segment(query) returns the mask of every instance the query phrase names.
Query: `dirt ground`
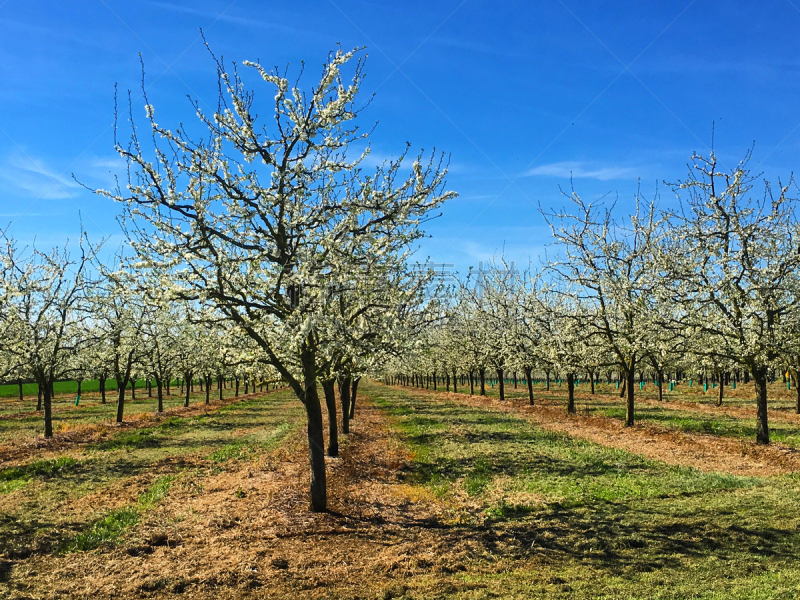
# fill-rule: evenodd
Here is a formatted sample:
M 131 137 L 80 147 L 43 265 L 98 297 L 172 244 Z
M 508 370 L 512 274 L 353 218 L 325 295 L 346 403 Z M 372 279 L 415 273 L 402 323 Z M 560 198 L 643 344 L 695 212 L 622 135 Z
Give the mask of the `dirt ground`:
M 447 506 L 403 483 L 401 477 L 409 457 L 389 432 L 382 413 L 362 400 L 356 425 L 338 459 L 328 459 L 329 514 L 312 514 L 307 506 L 308 468 L 302 433 L 270 456 L 236 470 L 205 478 L 202 494 L 185 487 L 170 491 L 169 503 L 140 525 L 135 536 L 126 536 L 125 545 L 103 553 L 101 561 L 95 552 L 30 557 L 14 573 L 36 579 L 30 596 L 19 595 L 14 598 L 47 597 L 93 598 L 166 597 L 187 593 L 193 598 L 297 597 L 317 598 L 335 594 L 388 598 L 402 596 L 407 588 L 403 582 L 414 574 L 416 587 L 425 589 L 427 575 L 436 577 L 435 593 L 482 586 L 455 580 L 442 588 L 441 576 L 466 570 L 470 557 L 481 553 L 481 532 L 468 541 L 456 530 L 443 526 L 440 519 Z
M 504 573 L 522 566 L 535 572 L 536 564 L 555 560 L 553 555 L 529 554 L 509 561 L 502 532 L 482 523 L 479 515 L 466 527 L 453 522 L 451 503 L 404 481 L 412 458 L 390 427 L 386 416 L 363 397 L 352 432 L 343 444 L 340 458 L 328 459 L 329 514 L 310 513 L 307 503 L 308 463 L 303 430 L 291 438 L 279 449 L 248 463 L 203 478 L 202 487 L 177 485 L 170 490 L 168 500 L 155 511 L 146 513 L 142 522 L 117 548 L 63 555 L 33 555 L 15 566 L 14 578 L 31 581 L 30 589 L 18 589 L 11 598 L 231 598 L 399 598 L 408 593 L 417 598 L 435 598 L 455 595 L 486 597 L 494 595 L 480 575 Z M 404 392 L 517 414 L 542 427 L 674 464 L 694 467 L 700 470 L 763 476 L 800 470 L 800 452 L 778 446 L 758 447 L 754 443 L 642 426 L 624 429 L 616 419 L 565 414 L 564 407 L 552 402 L 530 407 L 523 402 L 495 400 L 460 394 L 403 388 Z M 0 561 L 0 574 L 9 565 Z

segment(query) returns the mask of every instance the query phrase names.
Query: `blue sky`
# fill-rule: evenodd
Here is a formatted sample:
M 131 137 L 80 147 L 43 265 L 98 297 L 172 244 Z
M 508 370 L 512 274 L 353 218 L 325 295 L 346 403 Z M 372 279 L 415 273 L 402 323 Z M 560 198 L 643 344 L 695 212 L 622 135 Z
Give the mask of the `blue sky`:
M 216 93 L 214 69 L 198 35 L 202 26 L 213 49 L 231 60 L 260 60 L 264 65 L 308 64 L 305 82 L 310 86 L 330 48 L 367 46 L 365 98 L 374 91 L 376 97 L 364 114 L 364 125 L 379 123 L 371 141 L 375 157 L 393 157 L 409 142 L 413 149 L 441 149 L 453 157 L 448 186 L 460 193 L 427 228 L 432 237 L 424 241 L 420 254 L 440 263 L 454 263 L 459 271 L 501 252 L 521 265 L 540 257 L 550 235 L 537 207 L 563 206 L 558 186 L 568 187 L 571 172 L 578 192 L 590 200 L 609 192 L 622 210 L 630 206 L 639 178 L 644 195 L 652 198 L 658 181 L 663 206 L 673 205 L 675 196 L 660 182 L 683 178 L 691 152 L 708 153 L 715 121 L 715 148 L 725 166 L 733 166 L 755 141 L 754 167 L 772 177 L 787 177 L 798 165 L 800 142 L 800 4 L 782 0 L 771 2 L 609 2 L 566 0 L 500 3 L 477 0 L 441 0 L 435 3 L 322 0 L 313 2 L 84 0 L 80 2 L 0 0 L 0 225 L 21 241 L 44 247 L 78 236 L 80 212 L 91 237 L 112 236 L 110 245 L 120 242 L 115 205 L 77 186 L 70 173 L 89 185 L 107 187 L 123 166 L 113 151 L 113 85 L 133 90 L 134 103 L 141 111 L 139 51 L 146 65 L 149 97 L 162 123 L 173 127 L 194 117 L 186 94 L 213 107 Z

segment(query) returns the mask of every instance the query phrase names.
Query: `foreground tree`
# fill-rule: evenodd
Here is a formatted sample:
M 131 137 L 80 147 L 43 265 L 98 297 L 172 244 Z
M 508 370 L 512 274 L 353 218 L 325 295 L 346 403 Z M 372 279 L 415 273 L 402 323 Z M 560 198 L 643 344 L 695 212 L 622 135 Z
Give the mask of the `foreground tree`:
M 210 117 L 194 104 L 203 134 L 192 135 L 183 125 L 174 132 L 157 124 L 152 106 L 145 106 L 154 145 L 148 157 L 134 126 L 129 145 L 115 147 L 131 166 L 127 191 L 100 192 L 124 204 L 127 233 L 144 266 L 165 268 L 171 275 L 171 295 L 208 302 L 256 342 L 305 407 L 308 425 L 312 510 L 327 508 L 322 415 L 317 387 L 318 363 L 322 340 L 318 332 L 326 317 L 326 277 L 341 270 L 355 271 L 359 257 L 397 252 L 423 235 L 419 225 L 428 213 L 454 194 L 442 191 L 445 173 L 441 159 L 415 160 L 408 178 L 398 181 L 403 157 L 367 175 L 358 165 L 365 155 L 348 156 L 348 145 L 368 137 L 350 124 L 360 111 L 353 105 L 363 79 L 362 62 L 358 61 L 348 84 L 340 72 L 358 53 L 338 51 L 330 55 L 318 84 L 307 91 L 290 85 L 289 80 L 254 63 L 243 63 L 257 72 L 271 90 L 260 112 L 272 112 L 268 121 L 260 121 L 254 109 L 254 93 L 247 91 L 235 67 L 230 73 L 221 59 L 215 59 L 220 90 L 219 109 Z M 357 244 L 365 251 L 347 255 L 336 250 Z

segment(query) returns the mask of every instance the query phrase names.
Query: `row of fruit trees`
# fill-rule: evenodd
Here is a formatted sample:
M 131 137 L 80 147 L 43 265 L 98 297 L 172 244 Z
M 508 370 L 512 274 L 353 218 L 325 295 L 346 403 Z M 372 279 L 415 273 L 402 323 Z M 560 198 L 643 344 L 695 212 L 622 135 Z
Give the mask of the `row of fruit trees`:
M 694 156 L 688 179 L 672 186 L 681 201 L 679 210 L 665 212 L 638 197 L 633 213 L 620 220 L 613 204 L 584 202 L 574 190 L 566 194 L 564 210 L 542 211 L 555 236 L 552 258 L 520 274 L 499 259 L 489 271 L 468 274 L 457 286 L 436 285 L 435 273 L 410 263 L 424 224 L 454 193 L 445 189 L 447 158 L 439 153 L 405 155 L 369 170 L 368 132 L 360 129 L 357 96 L 364 79 L 362 52 L 331 52 L 316 85 L 306 90 L 277 71 L 244 61 L 241 71 L 212 54 L 220 90 L 218 108 L 210 115 L 196 102 L 194 122 L 171 130 L 159 123 L 143 85 L 144 118 L 129 101 L 130 136 L 114 141 L 129 170 L 114 189 L 94 191 L 118 204 L 128 245 L 109 260 L 107 250 L 82 236 L 76 247 L 46 251 L 23 247 L 3 233 L 0 290 L 0 381 L 35 380 L 42 392 L 46 436 L 52 436 L 51 399 L 54 380 L 87 378 L 117 380 L 117 421 L 123 420 L 126 386 L 140 376 L 155 380 L 160 404 L 165 382 L 232 379 L 251 386 L 264 381 L 283 381 L 304 405 L 307 417 L 312 509 L 327 508 L 322 397 L 328 407 L 328 454 L 337 454 L 338 412 L 345 433 L 355 409 L 350 400 L 361 376 L 397 381 L 434 375 L 484 381 L 488 371 L 501 382 L 509 371 L 523 372 L 533 403 L 532 377 L 565 376 L 572 410 L 575 377 L 617 376 L 625 388 L 628 426 L 634 423 L 634 383 L 637 372 L 654 373 L 657 381 L 700 370 L 716 374 L 720 381 L 746 372 L 755 382 L 759 442 L 768 443 L 767 382 L 771 370 L 788 369 L 796 379 L 800 365 L 799 256 L 792 181 L 773 188 L 748 172 L 746 159 L 729 172 L 718 169 L 716 156 Z M 247 74 L 268 90 L 257 113 L 255 95 L 244 82 Z

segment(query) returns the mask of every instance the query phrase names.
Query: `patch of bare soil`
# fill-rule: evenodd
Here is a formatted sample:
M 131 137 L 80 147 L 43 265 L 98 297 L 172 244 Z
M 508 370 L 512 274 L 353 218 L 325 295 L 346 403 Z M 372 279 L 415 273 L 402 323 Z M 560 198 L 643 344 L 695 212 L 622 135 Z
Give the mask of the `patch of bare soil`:
M 699 433 L 684 433 L 657 426 L 638 424 L 628 428 L 619 420 L 600 416 L 568 415 L 565 406 L 551 401 L 529 406 L 527 402 L 497 399 L 458 393 L 402 388 L 404 392 L 457 402 L 476 408 L 490 408 L 503 412 L 520 415 L 546 429 L 560 432 L 607 446 L 622 449 L 670 464 L 692 467 L 704 472 L 718 472 L 746 476 L 778 475 L 800 471 L 800 451 L 775 443 L 768 446 L 759 445 L 754 442 Z
M 284 389 L 280 389 L 226 398 L 221 401 L 217 399 L 208 404 L 196 402 L 187 407 L 182 406 L 170 408 L 160 413 L 147 412 L 129 413 L 121 424 L 111 421 L 89 424 L 76 424 L 56 431 L 50 439 L 41 434 L 31 437 L 20 437 L 0 444 L 0 469 L 27 463 L 37 460 L 55 458 L 71 450 L 79 449 L 84 445 L 103 441 L 122 430 L 133 430 L 156 425 L 165 419 L 172 417 L 184 418 L 197 416 L 254 398 L 266 396 Z
M 431 598 L 486 586 L 463 581 L 462 571 L 474 573 L 507 569 L 506 559 L 493 560 L 491 555 L 505 546 L 502 536 L 490 528 L 458 526 L 448 522 L 449 507 L 422 488 L 404 483 L 403 476 L 409 467 L 409 454 L 389 431 L 384 416 L 364 397 L 339 458 L 328 460 L 329 513 L 311 513 L 308 506 L 308 460 L 303 431 L 277 450 L 235 470 L 208 476 L 171 489 L 168 498 L 147 516 L 118 548 L 60 556 L 34 556 L 14 566 L 13 580 L 27 582 L 28 587 L 17 587 L 18 598 L 48 596 L 71 598 L 297 598 L 398 598 L 411 589 L 419 597 Z

